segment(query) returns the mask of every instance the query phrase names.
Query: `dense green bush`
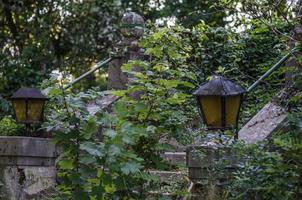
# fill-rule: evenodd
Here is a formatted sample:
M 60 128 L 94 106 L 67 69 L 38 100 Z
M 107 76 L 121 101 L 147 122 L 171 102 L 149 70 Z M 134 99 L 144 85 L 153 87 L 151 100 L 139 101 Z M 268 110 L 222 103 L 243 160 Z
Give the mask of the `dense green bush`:
M 235 176 L 234 181 L 230 184 L 229 189 L 230 199 L 278 199 L 282 200 L 287 199 L 289 200 L 302 198 L 302 105 L 301 98 L 302 90 L 301 86 L 302 76 L 302 72 L 296 72 L 293 77 L 295 80 L 294 95 L 290 96 L 291 99 L 284 100 L 289 106 L 291 112 L 288 117 L 288 122 L 278 133 L 274 134 L 272 140 L 250 146 L 244 145 L 237 148 L 238 152 L 245 160 L 240 167 L 240 170 L 234 174 Z
M 11 116 L 6 116 L 0 120 L 0 135 L 5 136 L 14 136 L 21 135 L 22 131 L 22 130 L 18 124 L 16 122 Z
M 10 104 L 8 101 L 0 96 L 0 119 L 3 119 L 1 118 L 7 115 L 10 115 L 12 112 Z
M 291 114 L 291 131 L 286 133 L 280 133 L 274 136 L 272 143 L 265 143 L 249 146 L 241 146 L 240 152 L 245 155 L 242 155 L 247 161 L 241 165 L 239 170 L 234 174 L 235 180 L 230 185 L 228 194 L 230 195 L 230 199 L 267 199 L 282 200 L 287 199 L 289 200 L 302 198 L 302 153 L 301 140 L 302 142 L 301 133 L 301 113 Z
M 150 169 L 164 170 L 170 167 L 162 159 L 160 155 L 170 146 L 159 142 L 163 139 L 173 137 L 175 133 L 182 132 L 187 124 L 195 114 L 192 108 L 190 90 L 196 86 L 189 81 L 196 81 L 195 75 L 191 72 L 189 67 L 185 62 L 189 56 L 190 44 L 183 45 L 185 40 L 178 29 L 171 29 L 163 28 L 143 38 L 141 44 L 149 55 L 154 58 L 150 61 L 132 61 L 123 65 L 123 71 L 132 77 L 128 89 L 110 92 L 121 98 L 112 107 L 112 112 L 99 109 L 95 116 L 89 113 L 86 106 L 88 101 L 105 94 L 93 90 L 85 93 L 73 94 L 62 92 L 58 85 L 47 88 L 48 94 L 51 99 L 48 105 L 50 107 L 44 127 L 53 133 L 55 142 L 64 148 L 64 152 L 58 164 L 59 170 L 58 174 L 62 181 L 58 188 L 61 192 L 58 199 L 78 199 L 82 200 L 95 199 L 144 199 L 148 194 L 148 188 L 151 184 L 158 185 L 158 178 L 148 173 Z M 140 66 L 140 71 L 136 73 L 132 70 L 134 66 Z M 176 41 L 181 42 L 178 46 Z M 139 98 L 135 95 L 140 94 Z
M 235 32 L 228 28 L 220 27 L 215 28 L 202 23 L 190 30 L 179 26 L 159 28 L 152 27 L 139 43 L 146 53 L 153 58 L 149 61 L 133 61 L 123 66 L 123 71 L 131 75 L 131 83 L 127 90 L 116 91 L 112 93 L 122 98 L 113 107 L 113 113 L 99 111 L 96 116 L 91 116 L 86 109 L 87 102 L 102 94 L 96 90 L 78 94 L 62 93 L 58 85 L 51 85 L 47 90 L 51 100 L 49 104 L 47 120 L 44 127 L 53 132 L 55 141 L 66 149 L 59 164 L 59 175 L 63 181 L 59 188 L 64 199 L 77 198 L 87 199 L 91 197 L 108 199 L 118 196 L 137 198 L 143 198 L 146 194 L 143 184 L 156 180 L 144 172 L 151 168 L 163 169 L 167 167 L 160 158 L 159 154 L 166 149 L 165 145 L 158 144 L 162 137 L 173 137 L 180 140 L 187 139 L 189 133 L 185 130 L 192 120 L 198 116 L 194 100 L 191 95 L 193 89 L 208 78 L 214 73 L 223 75 L 238 82 L 244 86 L 248 86 L 252 82 L 266 70 L 268 66 L 275 62 L 285 48 L 283 41 L 270 32 L 272 31 L 255 20 L 244 34 Z M 265 90 L 260 90 L 247 99 L 253 110 L 245 109 L 244 119 L 251 116 L 256 110 L 254 99 L 258 99 L 257 106 L 263 105 L 275 92 L 279 86 L 272 85 Z M 140 101 L 129 96 L 140 91 L 141 95 Z M 95 140 L 100 135 L 98 126 L 102 127 L 102 140 Z M 141 66 L 141 72 L 132 71 L 133 66 Z M 283 76 L 276 73 L 271 76 L 281 78 L 277 83 L 281 82 Z M 289 30 L 288 26 L 280 26 L 285 32 Z M 267 82 L 270 83 L 276 82 L 274 77 Z M 104 165 L 109 172 L 104 171 Z M 134 191 L 141 191 L 139 195 Z M 56 82 L 55 77 L 52 81 Z

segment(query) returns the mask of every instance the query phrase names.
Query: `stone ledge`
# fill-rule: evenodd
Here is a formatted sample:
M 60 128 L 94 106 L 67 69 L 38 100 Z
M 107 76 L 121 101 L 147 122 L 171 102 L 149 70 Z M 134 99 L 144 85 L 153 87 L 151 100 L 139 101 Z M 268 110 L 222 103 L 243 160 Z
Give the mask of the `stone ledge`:
M 0 165 L 8 165 L 31 166 L 53 166 L 58 155 L 58 152 L 56 146 L 50 138 L 23 137 L 13 136 L 0 136 Z
M 55 164 L 55 160 L 54 158 L 36 157 L 16 157 L 0 156 L 0 165 L 13 166 L 54 166 Z
M 186 162 L 186 152 L 165 152 L 162 156 L 162 158 L 168 161 L 169 161 L 170 164 L 175 165 L 184 164 L 185 166 Z

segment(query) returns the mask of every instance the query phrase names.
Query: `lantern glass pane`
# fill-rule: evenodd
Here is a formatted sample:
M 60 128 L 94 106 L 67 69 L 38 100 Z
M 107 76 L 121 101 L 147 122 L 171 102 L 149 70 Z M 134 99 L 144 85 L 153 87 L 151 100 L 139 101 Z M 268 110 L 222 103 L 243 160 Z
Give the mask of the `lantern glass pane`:
M 44 101 L 42 100 L 28 100 L 28 121 L 33 122 L 39 122 L 41 119 L 44 103 Z
M 212 128 L 217 128 L 221 127 L 221 118 L 222 120 L 221 113 L 221 98 L 218 96 L 203 96 L 199 98 L 199 99 L 202 109 L 203 114 L 207 125 Z
M 239 112 L 241 101 L 241 96 L 239 95 L 237 96 L 229 96 L 225 98 L 225 103 L 226 115 L 225 120 L 226 118 L 226 126 L 229 127 L 235 127 L 237 124 L 237 117 Z
M 19 122 L 25 122 L 26 120 L 26 100 L 13 100 L 12 102 L 16 117 L 16 121 Z

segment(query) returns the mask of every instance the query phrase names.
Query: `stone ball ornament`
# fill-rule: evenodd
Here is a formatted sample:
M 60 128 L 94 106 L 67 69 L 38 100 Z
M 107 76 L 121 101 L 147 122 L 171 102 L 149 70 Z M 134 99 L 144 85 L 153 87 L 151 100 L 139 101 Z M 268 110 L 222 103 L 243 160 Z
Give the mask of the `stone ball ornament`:
M 120 23 L 121 31 L 122 35 L 127 38 L 139 38 L 142 36 L 144 32 L 145 22 L 142 16 L 139 15 L 134 12 L 126 12 L 123 16 Z

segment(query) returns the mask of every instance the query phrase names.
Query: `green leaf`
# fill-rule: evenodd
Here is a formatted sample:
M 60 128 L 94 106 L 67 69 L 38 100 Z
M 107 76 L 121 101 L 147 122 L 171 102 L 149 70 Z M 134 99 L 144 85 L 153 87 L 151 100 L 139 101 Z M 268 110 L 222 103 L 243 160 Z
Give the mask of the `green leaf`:
M 74 164 L 72 163 L 74 163 L 72 159 L 64 159 L 60 161 L 58 162 L 60 163 L 58 163 L 61 169 L 68 169 L 66 170 L 70 169 L 69 170 L 74 168 Z
M 110 193 L 111 194 L 115 192 L 116 190 L 116 188 L 114 184 L 108 185 L 109 184 L 105 185 L 105 189 L 104 187 L 106 193 Z
M 195 85 L 191 83 L 186 81 L 182 81 L 181 84 L 186 87 L 191 88 L 195 88 Z
M 129 111 L 125 102 L 122 102 L 120 101 L 116 103 L 113 108 L 116 114 L 117 114 L 122 117 L 126 117 L 128 115 Z
M 117 145 L 110 145 L 108 152 L 109 155 L 117 155 L 121 154 L 121 148 Z
M 115 91 L 111 91 L 110 93 L 116 96 L 122 97 L 125 96 L 127 91 L 125 90 L 113 90 Z
M 160 40 L 164 35 L 165 32 L 163 31 L 159 31 L 153 34 L 153 38 L 156 40 Z
M 80 145 L 80 149 L 83 150 L 87 152 L 91 155 L 101 157 L 104 155 L 103 152 L 103 145 L 98 145 L 94 143 L 90 142 L 84 142 L 84 143 Z
M 132 137 L 127 135 L 125 135 L 122 137 L 122 141 L 127 144 L 134 144 L 134 141 Z
M 93 118 L 89 118 L 87 122 L 83 128 L 83 130 L 81 132 L 81 136 L 83 137 L 87 140 L 91 138 L 97 131 L 98 130 L 97 125 L 94 119 Z
M 172 80 L 161 79 L 157 80 L 158 84 L 162 85 L 167 89 L 169 89 L 177 87 L 181 82 L 177 80 Z
M 152 48 L 148 48 L 146 49 L 146 53 L 153 55 L 156 57 L 161 57 L 163 54 L 163 47 L 162 45 L 158 45 Z
M 96 159 L 94 157 L 88 156 L 84 156 L 80 157 L 80 158 L 79 162 L 83 164 L 88 165 L 96 163 Z
M 117 132 L 111 129 L 107 129 L 104 133 L 104 135 L 109 136 L 107 137 L 114 138 L 117 134 Z
M 182 93 L 176 93 L 171 97 L 167 98 L 166 102 L 167 101 L 170 104 L 181 104 L 187 101 L 191 95 L 189 95 Z
M 147 127 L 146 130 L 146 131 L 151 133 L 155 133 L 157 128 L 155 126 L 151 125 Z
M 181 54 L 178 53 L 176 49 L 173 49 L 169 48 L 168 51 L 168 55 L 173 59 L 180 59 L 182 57 Z
M 148 110 L 148 106 L 144 103 L 142 102 L 138 102 L 135 106 L 134 108 L 136 112 L 140 112 L 147 111 Z
M 121 67 L 122 71 L 125 72 L 131 72 L 133 70 L 134 66 L 135 65 L 131 62 L 130 62 L 123 64 Z
M 125 175 L 129 175 L 130 173 L 134 173 L 139 172 L 142 167 L 143 169 L 143 167 L 140 163 L 134 162 L 127 162 L 121 169 L 121 170 Z

